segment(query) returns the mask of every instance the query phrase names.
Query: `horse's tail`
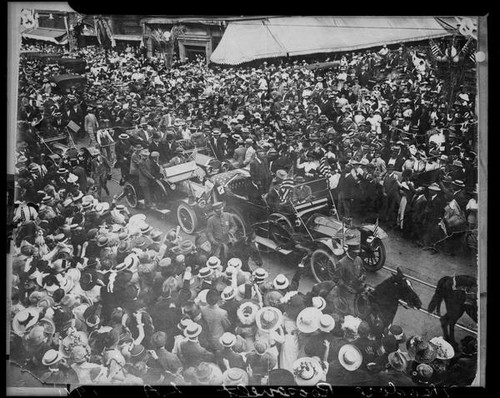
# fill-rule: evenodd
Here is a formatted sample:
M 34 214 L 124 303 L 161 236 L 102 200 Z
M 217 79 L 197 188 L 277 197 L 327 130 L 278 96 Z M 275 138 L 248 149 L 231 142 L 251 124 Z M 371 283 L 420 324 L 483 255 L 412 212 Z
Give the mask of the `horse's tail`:
M 445 288 L 445 283 L 447 282 L 448 278 L 449 277 L 443 277 L 438 281 L 433 297 L 432 297 L 428 307 L 428 312 L 432 313 L 437 309 L 439 314 L 439 310 L 442 302 L 444 298 Z

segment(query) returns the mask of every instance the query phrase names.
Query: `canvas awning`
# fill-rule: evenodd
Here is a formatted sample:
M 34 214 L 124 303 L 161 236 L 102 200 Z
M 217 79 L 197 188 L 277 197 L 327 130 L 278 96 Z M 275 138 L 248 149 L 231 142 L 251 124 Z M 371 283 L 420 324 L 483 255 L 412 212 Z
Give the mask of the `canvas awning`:
M 434 17 L 373 17 L 351 16 L 345 17 L 308 16 L 304 17 L 290 17 L 268 18 L 260 20 L 247 20 L 230 22 L 219 44 L 211 56 L 211 61 L 218 64 L 236 65 L 258 59 L 332 52 L 351 51 L 378 46 L 447 36 L 452 34 L 443 28 Z
M 67 43 L 66 31 L 58 29 L 38 28 L 28 31 L 22 32 L 22 37 L 39 40 L 50 42 L 56 44 L 60 44 L 62 45 Z

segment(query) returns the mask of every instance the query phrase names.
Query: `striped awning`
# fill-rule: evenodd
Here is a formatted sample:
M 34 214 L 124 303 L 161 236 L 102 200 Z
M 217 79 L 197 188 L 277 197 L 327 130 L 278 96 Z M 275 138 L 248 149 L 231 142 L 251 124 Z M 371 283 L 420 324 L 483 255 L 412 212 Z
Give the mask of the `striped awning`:
M 22 33 L 22 37 L 32 39 L 45 41 L 57 44 L 63 45 L 67 43 L 67 36 L 66 31 L 58 29 L 36 28 Z
M 451 35 L 434 17 L 407 17 L 349 16 L 345 17 L 313 16 L 303 17 L 271 17 L 259 20 L 246 20 L 230 22 L 219 44 L 211 56 L 211 61 L 218 64 L 235 65 L 259 59 L 320 53 L 350 51 L 379 46 L 406 42 L 417 41 Z

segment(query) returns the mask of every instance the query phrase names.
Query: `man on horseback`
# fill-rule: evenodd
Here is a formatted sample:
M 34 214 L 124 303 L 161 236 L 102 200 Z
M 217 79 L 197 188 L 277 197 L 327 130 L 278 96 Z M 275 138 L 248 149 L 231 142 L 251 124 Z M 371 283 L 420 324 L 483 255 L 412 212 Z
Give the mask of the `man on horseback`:
M 346 239 L 345 243 L 347 246 L 346 254 L 338 263 L 332 280 L 338 285 L 338 294 L 346 301 L 347 307 L 347 313 L 351 314 L 355 314 L 355 299 L 357 294 L 361 293 L 364 289 L 364 283 L 366 276 L 365 270 L 362 259 L 359 257 L 360 249 L 360 232 L 357 230 L 348 230 L 346 233 Z

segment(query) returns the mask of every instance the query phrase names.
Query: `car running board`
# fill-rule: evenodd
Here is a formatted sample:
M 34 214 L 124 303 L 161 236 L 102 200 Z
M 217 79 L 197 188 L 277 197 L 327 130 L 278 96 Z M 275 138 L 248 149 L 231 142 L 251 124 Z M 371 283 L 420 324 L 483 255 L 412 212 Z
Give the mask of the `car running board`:
M 281 248 L 277 245 L 271 240 L 260 236 L 256 236 L 255 240 L 256 242 L 257 243 L 272 249 L 281 253 L 282 254 L 287 255 L 293 252 L 291 250 L 283 249 Z

